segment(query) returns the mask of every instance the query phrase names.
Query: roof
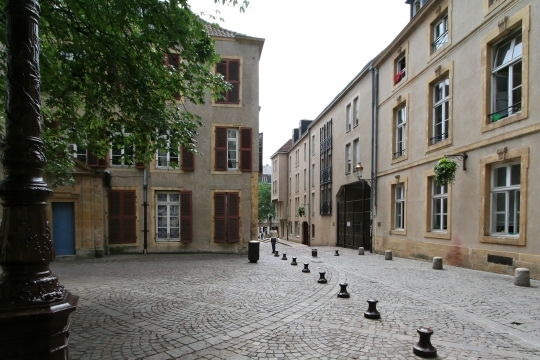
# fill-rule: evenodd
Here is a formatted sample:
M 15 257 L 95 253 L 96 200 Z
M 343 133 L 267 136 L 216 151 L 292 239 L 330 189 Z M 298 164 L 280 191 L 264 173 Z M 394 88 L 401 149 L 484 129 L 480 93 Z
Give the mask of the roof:
M 230 38 L 236 38 L 237 35 L 244 35 L 239 33 L 225 29 L 221 27 L 217 24 L 211 24 L 205 21 L 205 25 L 209 35 L 214 36 Z
M 270 157 L 271 158 L 275 157 L 278 153 L 287 153 L 292 147 L 293 143 L 292 139 L 289 139 L 283 146 Z

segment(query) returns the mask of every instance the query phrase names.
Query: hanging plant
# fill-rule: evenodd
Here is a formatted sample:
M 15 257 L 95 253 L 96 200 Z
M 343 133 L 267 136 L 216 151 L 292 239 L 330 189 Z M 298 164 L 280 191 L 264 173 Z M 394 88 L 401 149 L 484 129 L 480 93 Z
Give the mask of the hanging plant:
M 441 186 L 449 184 L 453 184 L 455 177 L 456 172 L 458 165 L 456 161 L 452 159 L 449 159 L 443 156 L 437 163 L 434 167 L 435 176 L 435 180 L 437 185 Z
M 298 210 L 298 214 L 301 218 L 302 217 L 305 215 L 305 207 L 303 206 L 299 206 Z

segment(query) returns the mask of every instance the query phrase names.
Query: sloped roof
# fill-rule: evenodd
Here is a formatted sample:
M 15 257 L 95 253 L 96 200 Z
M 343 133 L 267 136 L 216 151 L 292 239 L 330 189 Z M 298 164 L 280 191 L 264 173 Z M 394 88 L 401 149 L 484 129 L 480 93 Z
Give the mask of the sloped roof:
M 293 143 L 292 139 L 289 139 L 283 146 L 270 157 L 271 158 L 275 157 L 278 153 L 287 153 L 292 147 Z
M 229 38 L 234 38 L 238 35 L 244 35 L 239 33 L 225 29 L 217 25 L 217 28 L 216 25 L 205 22 L 206 28 L 208 32 L 211 36 L 215 36 Z

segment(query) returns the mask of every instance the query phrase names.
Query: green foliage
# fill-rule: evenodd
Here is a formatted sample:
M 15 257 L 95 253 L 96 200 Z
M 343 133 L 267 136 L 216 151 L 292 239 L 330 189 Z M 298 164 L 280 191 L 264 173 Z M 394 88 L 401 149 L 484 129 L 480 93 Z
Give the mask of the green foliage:
M 442 157 L 437 163 L 434 167 L 435 176 L 435 180 L 438 186 L 442 186 L 448 184 L 454 184 L 455 176 L 458 165 L 455 160 Z
M 258 219 L 262 221 L 270 220 L 275 218 L 275 212 L 274 205 L 271 201 L 271 185 L 267 183 L 259 183 L 258 192 L 258 208 L 259 212 Z
M 68 145 L 77 144 L 87 147 L 93 154 L 102 157 L 109 152 L 111 142 L 123 146 L 135 146 L 135 156 L 124 159 L 126 164 L 149 163 L 158 149 L 177 151 L 180 144 L 197 151 L 195 137 L 202 118 L 187 111 L 183 104 L 174 100 L 175 94 L 180 93 L 184 102 L 203 104 L 206 91 L 219 95 L 231 87 L 220 75 L 213 75 L 213 68 L 219 57 L 204 22 L 191 9 L 187 0 L 41 0 L 40 40 L 41 46 L 40 61 L 43 125 L 43 135 L 48 163 L 46 174 L 51 186 L 61 185 L 73 181 L 71 174 L 74 164 Z M 177 66 L 165 65 L 166 53 L 179 53 L 181 60 Z M 242 12 L 249 4 L 246 0 L 214 0 L 216 3 L 238 5 Z M 0 72 L 6 72 L 6 48 L 3 42 L 0 47 Z M 3 15 L 0 22 L 0 41 L 4 42 L 6 37 L 6 21 Z M 0 117 L 5 115 L 5 102 L 0 102 Z M 123 134 L 112 130 L 114 123 L 123 129 Z M 0 83 L 0 92 L 5 93 L 6 81 Z M 165 139 L 157 134 L 166 135 Z
M 299 206 L 297 211 L 299 216 L 302 217 L 304 216 L 306 211 L 304 206 L 302 205 L 300 206 Z

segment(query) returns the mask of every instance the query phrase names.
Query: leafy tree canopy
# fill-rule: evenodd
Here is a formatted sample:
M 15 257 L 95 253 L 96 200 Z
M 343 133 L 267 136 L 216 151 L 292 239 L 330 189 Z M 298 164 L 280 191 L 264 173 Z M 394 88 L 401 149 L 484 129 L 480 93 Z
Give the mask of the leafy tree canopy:
M 258 192 L 259 216 L 259 220 L 266 221 L 270 218 L 271 215 L 273 220 L 275 217 L 275 213 L 274 206 L 271 201 L 271 185 L 267 183 L 259 183 Z
M 203 20 L 191 10 L 187 0 L 41 0 L 40 38 L 41 46 L 40 60 L 43 126 L 43 135 L 48 163 L 46 174 L 50 185 L 56 186 L 72 182 L 71 171 L 74 165 L 71 144 L 86 147 L 98 157 L 103 157 L 109 152 L 111 143 L 118 144 L 118 148 L 136 149 L 134 157 L 126 156 L 124 162 L 131 165 L 135 162 L 148 163 L 158 149 L 177 151 L 180 144 L 196 151 L 195 138 L 202 119 L 186 110 L 182 102 L 175 102 L 175 95 L 181 93 L 182 100 L 202 105 L 207 90 L 215 96 L 230 88 L 221 75 L 214 75 L 212 70 L 219 57 Z M 238 6 L 242 12 L 248 5 L 248 0 L 214 0 L 215 3 Z M 5 46 L 1 46 L 0 71 L 6 73 Z M 1 41 L 5 41 L 6 21 L 3 15 L 0 27 Z M 179 54 L 180 61 L 166 62 L 167 53 Z M 5 115 L 5 103 L 1 103 L 0 115 Z M 6 83 L 1 82 L 0 91 L 5 93 Z

